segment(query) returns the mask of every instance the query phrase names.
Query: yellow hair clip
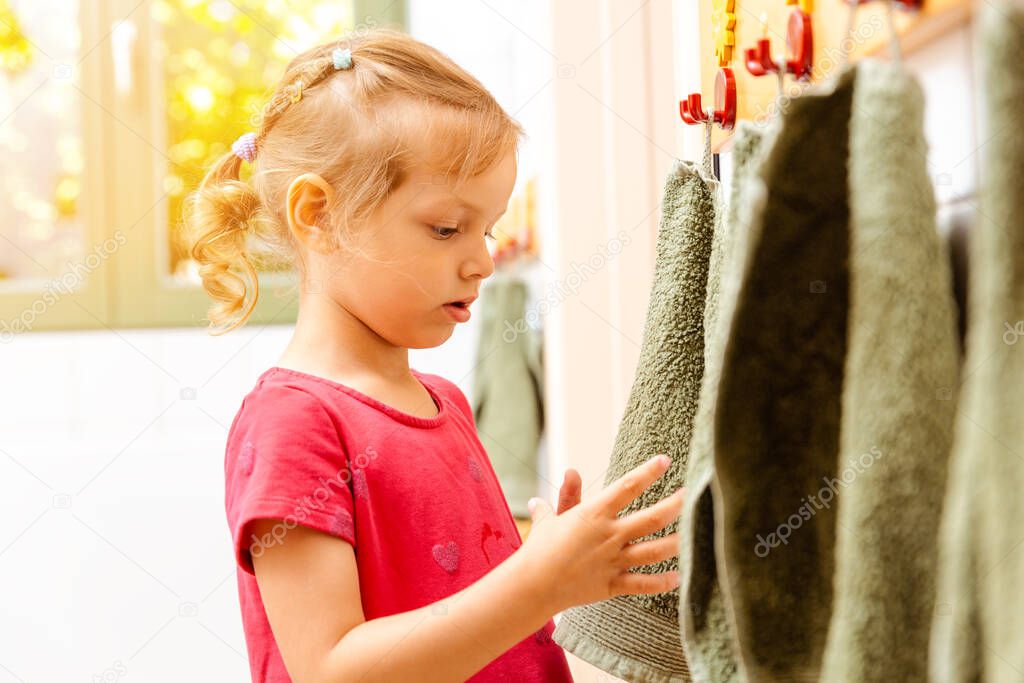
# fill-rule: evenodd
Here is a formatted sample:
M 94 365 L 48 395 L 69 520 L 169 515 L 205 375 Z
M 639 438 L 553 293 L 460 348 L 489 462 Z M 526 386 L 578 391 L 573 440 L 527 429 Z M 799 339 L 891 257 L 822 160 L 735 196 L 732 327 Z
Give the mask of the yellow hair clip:
M 290 99 L 291 103 L 296 103 L 301 100 L 302 94 L 302 82 L 300 81 L 295 84 L 295 90 L 292 95 Z

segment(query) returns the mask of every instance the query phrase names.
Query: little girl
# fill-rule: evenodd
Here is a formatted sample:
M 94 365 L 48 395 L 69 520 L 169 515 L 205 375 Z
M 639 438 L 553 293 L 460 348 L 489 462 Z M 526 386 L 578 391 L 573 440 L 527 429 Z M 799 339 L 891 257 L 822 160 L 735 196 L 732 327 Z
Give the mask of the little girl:
M 679 516 L 683 491 L 621 519 L 617 513 L 667 470 L 667 456 L 654 457 L 581 504 L 579 473 L 567 471 L 556 512 L 540 499 L 531 500 L 532 529 L 523 543 L 477 432 L 467 398 L 452 381 L 408 367 L 408 349 L 440 346 L 470 314 L 470 305 L 494 268 L 485 237 L 505 209 L 515 181 L 520 129 L 478 81 L 436 50 L 399 32 L 379 30 L 309 50 L 295 58 L 266 106 L 256 132 L 244 135 L 210 170 L 188 205 L 191 251 L 213 303 L 211 323 L 230 331 L 247 320 L 258 296 L 257 262 L 246 246 L 253 235 L 274 241 L 293 255 L 301 280 L 299 314 L 292 338 L 275 366 L 265 370 L 244 399 L 230 428 L 225 457 L 226 511 L 234 546 L 243 623 L 253 681 L 307 683 L 361 681 L 572 681 L 563 650 L 551 639 L 554 615 L 569 607 L 629 593 L 659 593 L 678 586 L 677 573 L 649 574 L 628 571 L 676 555 L 678 536 L 632 542 L 663 528 Z M 251 164 L 251 184 L 238 179 L 242 162 Z

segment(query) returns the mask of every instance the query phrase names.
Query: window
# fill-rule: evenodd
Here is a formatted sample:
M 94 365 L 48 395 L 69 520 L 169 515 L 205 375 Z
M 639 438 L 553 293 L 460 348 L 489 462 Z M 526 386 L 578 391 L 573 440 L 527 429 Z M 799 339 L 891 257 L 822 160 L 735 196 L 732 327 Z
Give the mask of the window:
M 209 301 L 179 236 L 183 199 L 198 183 L 207 164 L 228 149 L 238 135 L 253 128 L 252 119 L 289 60 L 308 47 L 362 26 L 404 26 L 404 0 L 119 0 L 82 6 L 71 0 L 0 0 L 0 150 L 6 159 L 0 174 L 0 338 L 29 330 L 105 327 L 204 326 Z M 262 270 L 260 300 L 250 321 L 258 323 L 293 323 L 299 294 L 295 274 L 286 264 L 269 264 Z

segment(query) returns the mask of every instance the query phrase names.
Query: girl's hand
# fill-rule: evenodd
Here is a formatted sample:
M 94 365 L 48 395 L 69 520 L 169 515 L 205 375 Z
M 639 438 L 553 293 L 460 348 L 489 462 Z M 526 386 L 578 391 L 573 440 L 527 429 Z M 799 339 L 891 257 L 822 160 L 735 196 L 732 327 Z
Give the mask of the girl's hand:
M 635 499 L 667 470 L 670 460 L 663 455 L 654 457 L 624 475 L 588 501 L 577 504 L 579 497 L 575 490 L 578 473 L 570 469 L 560 492 L 559 515 L 541 498 L 531 499 L 531 529 L 519 551 L 526 570 L 525 579 L 532 582 L 554 614 L 569 607 L 603 600 L 623 594 L 661 593 L 676 588 L 679 582 L 678 571 L 651 574 L 630 572 L 629 568 L 661 561 L 678 555 L 678 532 L 658 539 L 637 542 L 633 541 L 662 529 L 679 518 L 685 489 L 680 490 L 655 504 L 620 518 L 618 512 Z

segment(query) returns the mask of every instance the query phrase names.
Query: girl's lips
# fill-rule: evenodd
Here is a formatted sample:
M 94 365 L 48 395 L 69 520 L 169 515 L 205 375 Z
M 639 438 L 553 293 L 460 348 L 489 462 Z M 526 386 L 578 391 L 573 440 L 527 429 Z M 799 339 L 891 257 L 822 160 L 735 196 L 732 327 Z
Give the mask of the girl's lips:
M 443 307 L 456 322 L 467 322 L 471 316 L 470 310 L 466 307 L 462 307 L 451 304 L 445 304 Z

